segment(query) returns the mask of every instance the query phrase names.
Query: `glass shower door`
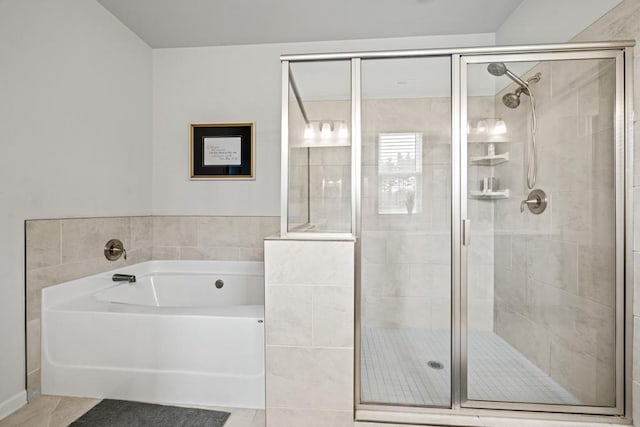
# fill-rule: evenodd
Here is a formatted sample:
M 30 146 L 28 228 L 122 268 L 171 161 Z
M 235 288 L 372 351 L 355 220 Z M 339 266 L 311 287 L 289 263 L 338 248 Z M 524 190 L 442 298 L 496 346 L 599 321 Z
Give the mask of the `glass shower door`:
M 362 142 L 361 221 L 359 233 L 360 263 L 360 327 L 359 394 L 361 403 L 414 406 L 451 407 L 451 335 L 451 59 L 446 57 L 363 60 L 361 65 L 362 87 Z
M 468 233 L 462 255 L 466 265 L 462 280 L 463 309 L 462 352 L 463 357 L 462 390 L 463 407 L 510 407 L 567 412 L 619 413 L 622 407 L 623 275 L 622 261 L 624 234 L 621 218 L 624 208 L 624 148 L 620 135 L 622 86 L 617 78 L 621 72 L 621 52 L 605 51 L 558 54 L 477 56 L 462 58 L 462 89 L 463 163 L 466 176 L 462 213 Z

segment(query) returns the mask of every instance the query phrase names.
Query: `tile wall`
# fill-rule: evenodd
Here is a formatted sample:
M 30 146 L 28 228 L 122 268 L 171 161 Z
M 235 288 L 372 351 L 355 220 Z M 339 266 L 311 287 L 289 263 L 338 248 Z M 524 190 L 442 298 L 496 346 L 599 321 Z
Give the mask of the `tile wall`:
M 451 123 L 450 119 L 451 101 L 448 97 L 401 99 L 367 99 L 363 101 L 362 168 L 362 293 L 363 325 L 367 327 L 387 327 L 445 329 L 450 328 L 451 214 Z M 422 171 L 419 182 L 422 210 L 410 214 L 384 214 L 379 212 L 378 203 L 380 181 L 378 165 L 378 135 L 390 132 L 417 132 L 422 134 Z M 469 304 L 475 308 L 474 327 L 485 330 L 492 330 L 493 288 L 492 204 L 471 202 L 470 207 L 486 220 L 474 228 L 476 246 L 486 256 L 473 258 L 470 267 L 477 281 L 476 291 L 470 296 Z M 469 101 L 487 110 L 482 115 L 492 114 L 493 102 L 477 97 Z
M 354 309 L 354 241 L 320 241 L 266 240 L 265 244 L 265 274 L 266 412 L 267 426 L 290 427 L 309 425 L 342 427 L 353 426 Z
M 27 355 L 28 391 L 30 398 L 40 393 L 40 334 L 41 290 L 49 286 L 152 259 L 223 260 L 263 261 L 263 238 L 279 232 L 279 217 L 208 217 L 148 216 L 143 217 L 86 218 L 72 219 L 30 220 L 25 222 L 26 256 L 27 321 Z M 104 244 L 112 238 L 118 238 L 122 240 L 128 256 L 126 261 L 122 258 L 114 262 L 107 261 L 103 254 Z
M 634 252 L 633 257 L 634 281 L 634 333 L 633 394 L 634 425 L 640 426 L 640 378 L 640 353 L 638 347 L 640 324 L 640 303 L 638 297 L 640 293 L 640 237 L 638 233 L 640 220 L 640 164 L 640 145 L 639 141 L 640 131 L 640 114 L 638 113 L 640 105 L 640 3 L 636 0 L 623 0 L 620 4 L 577 36 L 572 41 L 577 42 L 611 40 L 635 40 L 637 45 L 633 48 L 634 62 L 634 71 L 633 75 L 635 116 L 633 126 L 635 138 L 634 166 L 633 198 L 634 202 Z

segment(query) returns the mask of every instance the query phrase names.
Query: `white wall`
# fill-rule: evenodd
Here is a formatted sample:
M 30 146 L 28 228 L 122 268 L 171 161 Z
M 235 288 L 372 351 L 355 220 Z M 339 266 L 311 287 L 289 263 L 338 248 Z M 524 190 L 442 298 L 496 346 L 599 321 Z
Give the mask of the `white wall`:
M 585 28 L 619 4 L 623 0 L 524 0 L 501 25 L 496 32 L 496 45 L 555 43 L 565 43 L 574 37 Z
M 254 45 L 171 49 L 154 49 L 153 54 L 153 215 L 280 215 L 280 127 L 281 71 L 279 59 L 280 54 L 444 47 L 494 45 L 494 34 L 474 34 L 468 35 L 329 42 Z M 232 122 L 256 122 L 256 181 L 189 181 L 189 123 L 227 123 Z
M 95 1 L 79 0 L 0 0 L 0 191 L 0 404 L 0 413 L 4 402 L 20 402 L 25 389 L 24 342 L 24 219 L 30 218 L 133 215 L 150 214 L 151 137 L 151 49 Z

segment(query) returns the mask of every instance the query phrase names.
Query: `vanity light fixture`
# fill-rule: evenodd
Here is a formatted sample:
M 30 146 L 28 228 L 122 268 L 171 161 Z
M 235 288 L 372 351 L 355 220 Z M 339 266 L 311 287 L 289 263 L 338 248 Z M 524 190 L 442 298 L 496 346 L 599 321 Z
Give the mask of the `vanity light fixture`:
M 505 134 L 507 131 L 506 123 L 501 119 L 497 119 L 495 122 L 492 132 L 494 134 L 498 135 Z
M 321 124 L 321 128 L 320 135 L 321 139 L 328 139 L 331 137 L 332 133 L 332 126 L 330 122 L 322 122 Z
M 305 124 L 303 136 L 305 140 L 313 140 L 319 136 L 321 140 L 338 139 L 343 140 L 349 138 L 349 130 L 345 121 L 323 120 L 317 121 L 309 121 Z
M 312 123 L 307 123 L 305 126 L 304 135 L 304 139 L 311 139 L 315 136 L 315 132 Z

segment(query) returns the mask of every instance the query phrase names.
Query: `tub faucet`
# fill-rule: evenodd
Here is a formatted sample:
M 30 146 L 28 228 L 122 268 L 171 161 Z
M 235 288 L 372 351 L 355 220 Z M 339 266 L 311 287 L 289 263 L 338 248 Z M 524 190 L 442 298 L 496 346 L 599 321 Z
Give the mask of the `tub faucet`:
M 112 281 L 117 282 L 124 282 L 135 283 L 136 281 L 136 277 L 135 275 L 123 274 L 113 274 L 112 279 Z

